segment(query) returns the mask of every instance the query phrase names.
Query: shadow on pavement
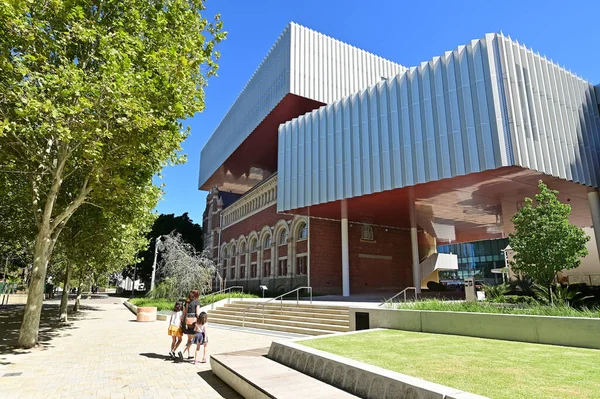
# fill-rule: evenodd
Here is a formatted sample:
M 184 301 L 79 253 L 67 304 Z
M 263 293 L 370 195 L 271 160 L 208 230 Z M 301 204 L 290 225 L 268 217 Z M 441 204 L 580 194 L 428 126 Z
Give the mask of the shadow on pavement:
M 72 313 L 72 306 L 69 306 L 69 310 L 68 315 L 69 319 L 69 323 L 62 323 L 58 321 L 60 306 L 58 303 L 44 303 L 42 309 L 38 338 L 40 346 L 35 349 L 45 349 L 51 347 L 51 341 L 64 331 L 76 329 L 72 322 L 86 318 L 86 314 L 90 311 L 100 311 L 100 309 L 90 306 L 81 305 L 79 313 Z M 15 348 L 17 342 L 25 305 L 5 305 L 0 308 L 0 365 L 5 365 L 11 363 L 2 355 L 31 353 L 31 350 L 26 350 Z
M 210 386 L 225 399 L 235 399 L 242 398 L 237 392 L 230 387 L 222 380 L 209 370 L 198 372 L 199 376 Z
M 153 353 L 140 353 L 140 356 L 142 356 L 153 359 L 158 359 L 168 361 L 173 361 L 173 358 L 169 357 L 171 356 L 161 354 Z

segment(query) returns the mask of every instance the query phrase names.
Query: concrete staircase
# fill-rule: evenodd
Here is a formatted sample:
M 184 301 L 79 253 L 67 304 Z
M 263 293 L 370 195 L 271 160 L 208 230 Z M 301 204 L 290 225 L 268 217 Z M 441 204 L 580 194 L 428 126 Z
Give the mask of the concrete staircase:
M 262 306 L 257 306 L 259 302 L 243 302 L 239 301 L 224 305 L 208 312 L 209 323 L 238 326 L 243 326 L 253 328 L 307 335 L 319 335 L 349 331 L 349 314 L 348 307 L 338 306 L 330 306 L 303 304 L 296 305 L 296 301 L 284 301 L 282 306 L 278 301 L 266 304 L 264 312 L 264 324 Z M 243 322 L 246 309 L 245 322 Z

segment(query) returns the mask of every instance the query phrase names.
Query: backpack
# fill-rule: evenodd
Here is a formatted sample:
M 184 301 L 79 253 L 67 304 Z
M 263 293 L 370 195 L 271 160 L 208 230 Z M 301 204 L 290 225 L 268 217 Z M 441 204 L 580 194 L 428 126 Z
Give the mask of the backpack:
M 186 326 L 190 327 L 196 324 L 197 320 L 197 316 L 196 318 L 195 313 L 189 313 L 191 314 L 187 314 L 185 318 L 185 322 Z
M 195 310 L 196 304 L 194 304 L 194 308 L 192 312 L 190 314 L 189 309 L 190 311 L 190 305 L 194 303 L 194 301 L 191 302 L 187 304 L 188 308 L 187 309 L 188 312 L 185 317 L 185 322 L 186 326 L 191 327 L 195 325 L 197 321 L 196 308 Z

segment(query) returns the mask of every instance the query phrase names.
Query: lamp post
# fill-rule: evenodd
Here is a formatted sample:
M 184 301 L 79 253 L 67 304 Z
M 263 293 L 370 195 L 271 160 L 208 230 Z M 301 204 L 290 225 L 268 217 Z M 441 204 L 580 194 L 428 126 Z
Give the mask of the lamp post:
M 134 267 L 134 274 L 132 283 L 132 287 L 131 298 L 134 298 L 135 288 L 136 273 L 137 269 L 137 264 L 135 264 Z
M 163 235 L 161 235 L 155 239 L 155 249 L 153 265 L 152 270 L 151 281 L 151 285 L 150 289 L 151 291 L 154 289 L 155 285 L 155 276 L 156 266 L 157 260 L 158 246 L 159 239 L 162 239 Z

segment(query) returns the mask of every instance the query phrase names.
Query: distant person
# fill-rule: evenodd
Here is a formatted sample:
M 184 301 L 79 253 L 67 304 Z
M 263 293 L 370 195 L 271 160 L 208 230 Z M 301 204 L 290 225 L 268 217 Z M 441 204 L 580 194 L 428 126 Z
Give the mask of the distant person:
M 203 346 L 203 356 L 200 363 L 206 363 L 206 349 L 208 341 L 206 330 L 207 318 L 207 312 L 201 312 L 198 317 L 195 328 L 196 333 L 193 340 L 193 343 L 196 344 L 196 349 L 194 357 L 194 364 L 197 364 L 197 355 L 199 351 L 201 346 Z
M 200 304 L 199 299 L 199 290 L 195 289 L 189 293 L 183 313 L 184 318 L 183 333 L 187 335 L 188 339 L 184 351 L 178 353 L 179 360 L 184 360 L 183 353 L 188 352 L 187 360 L 191 360 L 193 357 L 190 353 L 190 349 L 195 333 L 194 329 L 196 324 L 197 318 L 199 314 Z
M 173 310 L 173 314 L 171 316 L 168 329 L 168 335 L 172 337 L 171 349 L 169 354 L 174 360 L 176 357 L 176 351 L 182 341 L 183 333 L 181 326 L 182 322 L 183 314 L 181 303 L 177 302 Z

